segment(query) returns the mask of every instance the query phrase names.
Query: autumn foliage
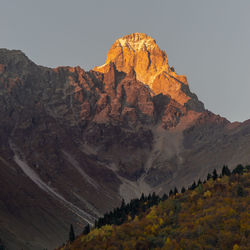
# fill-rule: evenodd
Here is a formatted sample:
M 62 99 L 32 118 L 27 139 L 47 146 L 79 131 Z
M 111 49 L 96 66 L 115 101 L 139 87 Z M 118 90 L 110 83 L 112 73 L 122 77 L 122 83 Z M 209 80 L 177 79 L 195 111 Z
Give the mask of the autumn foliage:
M 185 249 L 238 249 L 245 250 L 250 249 L 250 176 L 249 167 L 239 167 L 232 174 L 224 169 L 224 173 L 222 177 L 212 178 L 202 183 L 197 184 L 195 188 L 190 188 L 185 192 L 172 195 L 164 201 L 160 201 L 158 205 L 153 206 L 145 211 L 142 211 L 133 218 L 127 218 L 126 222 L 120 225 L 106 225 L 99 228 L 94 228 L 86 235 L 80 235 L 72 244 L 68 244 L 58 249 L 62 250 L 75 249 L 106 249 L 110 250 L 115 249 Z

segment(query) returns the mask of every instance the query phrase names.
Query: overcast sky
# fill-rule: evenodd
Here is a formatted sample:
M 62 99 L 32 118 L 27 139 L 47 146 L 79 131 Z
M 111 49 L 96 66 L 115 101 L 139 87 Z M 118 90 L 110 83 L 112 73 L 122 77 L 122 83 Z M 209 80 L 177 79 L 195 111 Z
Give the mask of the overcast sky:
M 153 0 L 69 0 L 0 0 L 0 48 L 21 49 L 32 60 L 38 64 L 51 67 L 55 67 L 61 65 L 80 66 L 87 70 L 97 65 L 101 65 L 105 62 L 107 52 L 117 38 L 135 32 L 143 32 L 155 38 L 161 49 L 165 50 L 168 56 L 170 66 L 174 66 L 177 73 L 187 75 L 191 90 L 197 94 L 200 100 L 205 103 L 206 108 L 232 121 L 242 121 L 250 118 L 250 0 L 244 0 Z

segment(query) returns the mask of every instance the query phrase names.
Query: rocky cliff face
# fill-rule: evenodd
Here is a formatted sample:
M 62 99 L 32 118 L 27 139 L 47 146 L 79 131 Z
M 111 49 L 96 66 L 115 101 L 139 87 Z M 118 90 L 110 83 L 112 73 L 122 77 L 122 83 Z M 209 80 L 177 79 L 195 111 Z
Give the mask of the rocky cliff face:
M 53 69 L 38 66 L 32 62 L 20 51 L 0 50 L 0 186 L 2 191 L 0 197 L 0 209 L 1 233 L 12 249 L 39 249 L 47 247 L 51 248 L 67 238 L 69 224 L 73 223 L 80 231 L 85 223 L 92 223 L 102 213 L 120 204 L 122 198 L 128 200 L 141 194 L 152 192 L 163 193 L 176 186 L 189 185 L 194 179 L 206 176 L 208 172 L 225 164 L 233 167 L 239 163 L 249 163 L 250 135 L 250 122 L 232 124 L 227 120 L 204 109 L 204 106 L 189 89 L 186 77 L 179 75 L 169 67 L 166 53 L 160 50 L 154 39 L 144 34 L 135 33 L 119 39 L 115 42 L 108 53 L 106 64 L 87 72 L 79 67 L 61 67 Z
M 134 34 L 127 35 L 115 41 L 115 42 L 107 54 L 107 59 L 105 64 L 99 67 L 95 67 L 94 70 L 104 73 L 108 71 L 110 63 L 114 63 L 118 71 L 121 71 L 127 73 L 134 71 L 137 79 L 146 85 L 151 89 L 151 94 L 155 95 L 162 94 L 168 95 L 177 102 L 182 105 L 187 105 L 190 103 L 197 103 L 191 107 L 199 111 L 205 110 L 203 104 L 199 102 L 196 96 L 190 92 L 186 77 L 182 75 L 178 75 L 175 71 L 174 68 L 169 66 L 166 53 L 160 49 L 153 38 L 145 34 L 139 33 L 132 33 Z

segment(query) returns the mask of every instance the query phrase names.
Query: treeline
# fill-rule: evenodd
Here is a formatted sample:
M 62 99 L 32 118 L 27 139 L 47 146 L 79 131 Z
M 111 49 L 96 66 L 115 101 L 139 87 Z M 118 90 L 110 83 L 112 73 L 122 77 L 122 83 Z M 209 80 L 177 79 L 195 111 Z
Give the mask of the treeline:
M 147 196 L 142 193 L 141 197 L 138 199 L 132 199 L 129 203 L 125 203 L 124 199 L 123 199 L 120 207 L 116 208 L 112 211 L 104 214 L 104 216 L 95 221 L 94 228 L 99 228 L 105 225 L 120 225 L 129 220 L 135 218 L 135 216 L 141 215 L 148 209 L 153 206 L 158 204 L 162 201 L 166 200 L 170 197 L 174 196 L 179 193 L 178 189 L 176 188 L 170 190 L 168 196 L 166 193 L 161 197 L 157 195 L 153 192 Z M 224 176 L 229 176 L 238 174 L 240 175 L 250 170 L 250 165 L 244 166 L 239 164 L 231 172 L 228 166 L 224 165 L 220 174 L 218 174 L 215 168 L 212 173 L 208 173 L 206 180 L 201 181 L 200 178 L 197 182 L 197 184 L 195 180 L 187 189 L 188 190 L 193 190 L 200 185 L 204 184 L 211 179 L 215 180 Z M 72 225 L 71 224 L 69 238 L 70 242 L 73 242 L 75 238 L 74 236 L 72 237 L 74 234 Z M 90 231 L 90 227 L 88 223 L 83 230 L 83 235 L 87 235 Z M 238 195 L 244 194 L 239 185 L 238 190 Z M 186 188 L 182 186 L 181 193 L 186 192 Z
M 124 199 L 122 199 L 122 201 L 121 206 L 116 208 L 112 211 L 104 214 L 104 216 L 95 221 L 94 228 L 99 228 L 105 225 L 120 225 L 127 221 L 128 219 L 129 218 L 134 219 L 135 217 L 136 216 L 141 214 L 151 207 L 158 204 L 161 201 L 165 200 L 169 197 L 165 194 L 161 197 L 160 197 L 153 192 L 153 193 L 147 196 L 142 193 L 141 197 L 138 199 L 133 199 L 127 204 L 126 205 Z M 83 230 L 83 234 L 86 235 L 90 232 L 90 227 L 88 223 Z M 70 230 L 72 236 L 72 224 Z M 70 237 L 70 241 L 72 242 L 72 237 Z
M 188 187 L 188 190 L 193 190 L 198 186 L 203 183 L 204 184 L 211 179 L 215 180 L 224 176 L 229 176 L 237 174 L 243 174 L 244 172 L 248 172 L 250 169 L 250 165 L 246 165 L 245 168 L 243 165 L 239 164 L 232 170 L 232 173 L 230 170 L 228 167 L 229 166 L 224 165 L 222 169 L 221 174 L 218 174 L 216 169 L 213 170 L 212 174 L 208 172 L 207 179 L 203 181 L 203 182 L 199 179 L 197 183 L 194 181 L 192 185 Z M 185 192 L 185 188 L 183 186 L 182 191 L 183 194 Z
M 158 204 L 159 202 L 167 199 L 168 197 L 165 193 L 161 198 L 153 192 L 153 193 L 146 196 L 142 193 L 141 197 L 138 199 L 133 199 L 127 204 L 126 205 L 124 199 L 122 199 L 122 201 L 121 206 L 116 208 L 112 211 L 104 214 L 104 216 L 95 221 L 94 228 L 99 228 L 105 225 L 120 225 L 127 221 L 128 219 L 129 218 L 134 219 L 137 215 L 141 214 L 151 207 Z M 69 241 L 72 243 L 75 239 L 75 235 L 74 230 L 72 224 L 70 226 L 69 237 Z M 87 224 L 84 228 L 82 233 L 83 235 L 87 235 L 90 231 L 91 229 L 89 224 Z
M 108 213 L 104 214 L 104 216 L 98 219 L 95 223 L 95 228 L 99 228 L 103 226 L 104 225 L 120 225 L 126 221 L 129 217 L 132 219 L 136 216 L 144 212 L 149 208 L 157 204 L 166 197 L 161 198 L 153 192 L 152 195 L 150 193 L 147 197 L 142 193 L 141 197 L 138 199 L 133 199 L 127 204 L 126 205 L 124 200 L 123 198 L 121 206 Z

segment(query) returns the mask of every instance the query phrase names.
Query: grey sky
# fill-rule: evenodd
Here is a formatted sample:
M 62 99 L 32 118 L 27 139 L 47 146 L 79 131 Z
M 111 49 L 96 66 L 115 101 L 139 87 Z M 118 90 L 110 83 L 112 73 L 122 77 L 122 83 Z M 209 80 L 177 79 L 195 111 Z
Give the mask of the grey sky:
M 135 32 L 143 32 L 155 38 L 160 48 L 166 51 L 170 65 L 173 65 L 178 73 L 187 75 L 191 90 L 197 94 L 200 100 L 205 103 L 206 108 L 227 118 L 232 121 L 237 120 L 242 121 L 250 118 L 249 108 L 250 104 L 250 14 L 250 0 L 170 0 L 122 0 L 70 0 L 0 0 L 0 47 L 23 50 L 29 58 L 38 64 L 53 67 L 61 65 L 79 65 L 85 69 L 90 69 L 94 66 L 103 64 L 106 59 L 106 54 L 115 40 L 123 35 Z

